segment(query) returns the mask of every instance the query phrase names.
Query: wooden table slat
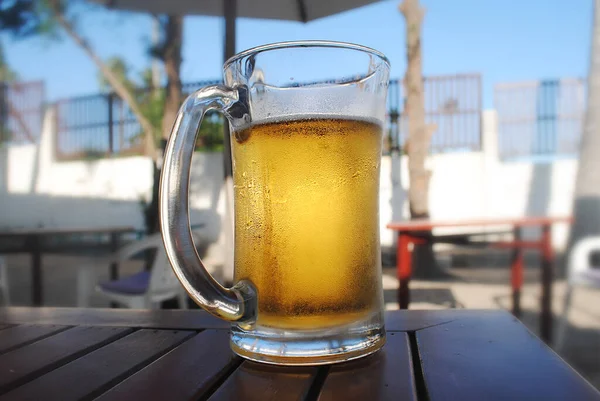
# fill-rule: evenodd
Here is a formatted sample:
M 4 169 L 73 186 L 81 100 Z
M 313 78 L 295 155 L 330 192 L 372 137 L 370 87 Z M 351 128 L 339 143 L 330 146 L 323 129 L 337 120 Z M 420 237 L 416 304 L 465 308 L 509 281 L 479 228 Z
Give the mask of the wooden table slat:
M 162 329 L 196 330 L 209 329 L 229 329 L 231 324 L 217 318 L 202 310 L 135 310 L 121 309 L 117 310 L 105 309 L 56 308 L 44 307 L 40 308 L 18 307 L 0 308 L 0 324 L 30 323 L 43 324 L 84 325 Z M 456 310 L 443 310 L 421 311 L 417 314 L 400 311 L 385 311 L 386 328 L 387 332 L 400 331 L 416 331 L 434 325 L 469 316 L 474 311 L 460 309 Z M 496 315 L 506 313 L 498 310 L 485 310 L 476 312 L 483 316 L 492 318 Z
M 7 328 L 0 331 L 0 354 L 4 353 L 54 334 L 69 328 L 68 326 L 49 324 L 51 325 L 36 325 L 26 324 Z
M 229 332 L 222 330 L 207 330 L 190 339 L 99 397 L 94 401 L 108 401 L 131 400 L 134 393 L 136 399 L 145 400 L 151 399 L 164 400 L 184 400 L 197 399 L 205 394 L 220 380 L 225 377 L 241 363 L 241 358 L 234 356 L 229 346 Z
M 390 400 L 417 400 L 415 381 L 413 370 L 409 341 L 407 333 L 388 333 L 386 344 L 381 351 L 369 357 L 346 363 L 332 366 L 321 390 L 318 401 L 367 400 L 371 401 Z
M 273 366 L 244 361 L 241 365 L 218 389 L 208 400 L 213 401 L 245 400 L 250 401 L 276 401 L 303 400 L 308 393 L 320 368 L 314 367 L 291 367 Z
M 424 329 L 469 317 L 473 315 L 474 311 L 466 309 L 450 309 L 446 310 L 420 310 L 416 313 L 403 310 L 385 311 L 385 327 L 387 332 L 411 332 Z M 499 310 L 477 310 L 477 316 L 483 319 L 494 319 L 500 316 L 505 316 L 507 311 Z
M 54 369 L 132 331 L 132 329 L 120 328 L 96 327 L 79 326 L 64 331 L 7 353 L 0 356 L 0 395 L 44 373 Z
M 504 400 L 599 400 L 600 395 L 590 384 L 586 382 L 557 355 L 522 325 L 518 320 L 507 313 L 496 315 L 494 319 L 481 319 L 476 312 L 472 311 L 470 316 L 422 330 L 416 332 L 423 372 L 430 401 L 447 400 L 485 400 L 489 401 Z
M 0 400 L 57 400 L 62 401 L 86 399 L 91 399 L 103 393 L 127 377 L 181 343 L 195 333 L 187 331 L 159 330 L 140 330 L 124 337 L 21 386 L 5 394 Z

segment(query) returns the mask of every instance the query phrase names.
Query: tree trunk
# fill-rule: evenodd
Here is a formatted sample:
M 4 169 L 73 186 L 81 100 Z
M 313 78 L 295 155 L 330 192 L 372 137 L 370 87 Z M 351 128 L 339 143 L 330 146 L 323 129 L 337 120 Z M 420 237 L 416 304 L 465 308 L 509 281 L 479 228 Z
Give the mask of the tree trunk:
M 234 210 L 233 201 L 234 195 L 232 171 L 232 157 L 229 124 L 225 119 L 223 128 L 224 140 L 223 161 L 224 173 L 223 192 L 225 199 L 225 206 L 226 210 L 223 219 L 223 240 L 225 249 L 233 249 L 234 245 Z M 224 38 L 224 62 L 235 54 L 236 46 L 236 25 L 238 0 L 223 0 L 223 12 L 225 21 Z M 233 252 L 226 251 L 224 255 L 224 263 L 221 271 L 223 280 L 227 286 L 233 283 L 233 273 L 234 267 Z
M 182 60 L 181 54 L 183 30 L 183 16 L 168 16 L 165 27 L 164 40 L 162 47 L 161 56 L 167 76 L 167 82 L 164 114 L 163 114 L 161 138 L 159 151 L 161 160 L 168 139 L 182 101 L 182 85 L 180 75 L 180 68 Z M 156 164 L 153 170 L 153 188 L 151 201 L 146 212 L 146 226 L 149 233 L 153 233 L 159 231 L 159 188 L 162 165 Z
M 588 74 L 588 93 L 587 106 L 580 150 L 579 164 L 574 195 L 574 223 L 572 227 L 569 244 L 573 244 L 576 241 L 586 236 L 600 234 L 600 177 L 598 173 L 600 169 L 600 159 L 598 155 L 600 151 L 600 26 L 600 0 L 594 0 L 593 25 L 590 64 Z
M 223 9 L 225 21 L 224 44 L 224 62 L 235 55 L 236 40 L 236 27 L 237 5 L 237 0 L 223 0 Z M 230 136 L 229 125 L 226 120 L 223 127 L 224 129 L 224 149 L 223 153 L 224 167 L 224 177 L 226 182 L 232 178 L 232 160 Z
M 101 72 L 116 94 L 127 104 L 141 126 L 145 136 L 145 148 L 146 154 L 156 161 L 156 149 L 154 141 L 154 128 L 148 119 L 144 116 L 138 103 L 135 99 L 133 95 L 106 64 L 102 60 L 83 37 L 79 35 L 71 24 L 66 18 L 62 12 L 60 1 L 56 0 L 51 0 L 48 3 L 55 19 L 58 23 L 77 45 L 79 45 Z
M 180 70 L 182 59 L 181 53 L 183 34 L 183 16 L 168 16 L 165 28 L 165 36 L 162 51 L 162 56 L 167 77 L 167 81 L 165 107 L 162 125 L 162 137 L 165 141 L 168 139 L 178 111 L 182 101 L 182 85 L 180 75 Z
M 153 55 L 151 62 L 151 84 L 154 96 L 159 96 L 161 87 L 161 73 L 160 58 L 155 55 Z M 162 28 L 159 15 L 153 15 L 152 18 L 152 36 L 151 34 L 152 46 L 153 48 L 157 48 L 159 46 L 161 39 L 161 26 Z
M 404 0 L 399 7 L 400 12 L 404 15 L 406 26 L 407 66 L 404 80 L 405 98 L 405 112 L 408 118 L 408 137 L 405 147 L 408 156 L 409 182 L 408 195 L 411 219 L 428 218 L 429 212 L 428 195 L 431 172 L 425 166 L 434 127 L 425 123 L 424 92 L 422 70 L 421 39 L 421 26 L 424 15 L 424 9 L 420 7 L 418 0 Z M 439 275 L 431 245 L 421 245 L 415 247 L 413 256 L 414 272 L 414 277 L 431 278 Z M 425 232 L 421 235 L 431 235 L 431 232 Z
M 424 14 L 424 10 L 420 6 L 418 0 L 405 0 L 399 7 L 406 20 L 407 66 L 404 82 L 406 94 L 405 112 L 408 117 L 408 139 L 406 145 L 406 149 L 409 159 L 408 164 L 410 181 L 409 198 L 411 217 L 416 218 L 428 217 L 429 213 L 428 202 L 428 192 L 431 173 L 425 166 L 425 162 L 428 155 L 432 130 L 430 126 L 425 122 L 424 95 L 422 71 L 421 40 L 421 25 Z

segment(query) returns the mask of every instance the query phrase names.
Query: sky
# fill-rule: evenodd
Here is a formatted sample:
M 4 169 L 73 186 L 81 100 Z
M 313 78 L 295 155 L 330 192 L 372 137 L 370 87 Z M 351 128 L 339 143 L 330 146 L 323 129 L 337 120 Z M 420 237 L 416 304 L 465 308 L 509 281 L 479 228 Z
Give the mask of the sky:
M 423 27 L 423 75 L 442 75 L 462 73 L 481 73 L 483 78 L 484 108 L 493 107 L 493 87 L 497 83 L 571 77 L 586 77 L 588 69 L 593 0 L 420 0 L 426 10 Z M 402 78 L 405 71 L 405 27 L 403 18 L 398 9 L 399 0 L 384 0 L 371 5 L 307 23 L 244 19 L 238 19 L 236 51 L 267 43 L 291 40 L 318 39 L 352 42 L 372 47 L 386 54 L 391 62 L 391 78 Z M 48 101 L 99 92 L 98 72 L 88 57 L 67 36 L 59 40 L 44 38 L 16 39 L 3 35 L 6 57 L 9 64 L 23 80 L 45 80 Z M 134 73 L 138 73 L 149 65 L 148 47 L 150 42 L 151 20 L 147 15 L 94 9 L 78 15 L 77 27 L 104 59 L 113 56 L 122 57 Z M 223 54 L 223 19 L 215 17 L 189 16 L 185 18 L 182 73 L 183 82 L 190 82 L 219 78 L 222 72 Z M 307 66 L 314 61 L 306 60 Z

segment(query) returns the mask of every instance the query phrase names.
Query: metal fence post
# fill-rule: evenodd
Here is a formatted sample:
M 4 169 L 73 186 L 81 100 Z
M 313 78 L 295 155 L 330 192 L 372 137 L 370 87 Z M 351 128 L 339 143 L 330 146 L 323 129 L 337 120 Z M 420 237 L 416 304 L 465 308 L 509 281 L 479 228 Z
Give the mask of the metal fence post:
M 8 123 L 7 100 L 7 84 L 4 82 L 0 82 L 0 144 L 6 142 L 10 141 L 10 133 L 8 129 Z
M 111 155 L 114 153 L 114 136 L 113 105 L 114 95 L 112 92 L 107 95 L 108 109 L 108 129 L 109 141 L 108 154 Z

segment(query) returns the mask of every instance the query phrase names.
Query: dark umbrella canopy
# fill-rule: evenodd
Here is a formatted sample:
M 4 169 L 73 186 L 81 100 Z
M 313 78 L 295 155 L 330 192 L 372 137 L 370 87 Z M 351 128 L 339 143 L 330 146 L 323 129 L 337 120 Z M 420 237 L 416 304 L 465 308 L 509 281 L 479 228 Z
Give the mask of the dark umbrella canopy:
M 306 22 L 321 18 L 376 2 L 379 0 L 237 0 L 235 5 L 237 17 L 249 18 L 283 20 Z M 140 11 L 158 14 L 185 15 L 224 16 L 227 1 L 221 0 L 94 0 L 109 7 L 134 11 Z

